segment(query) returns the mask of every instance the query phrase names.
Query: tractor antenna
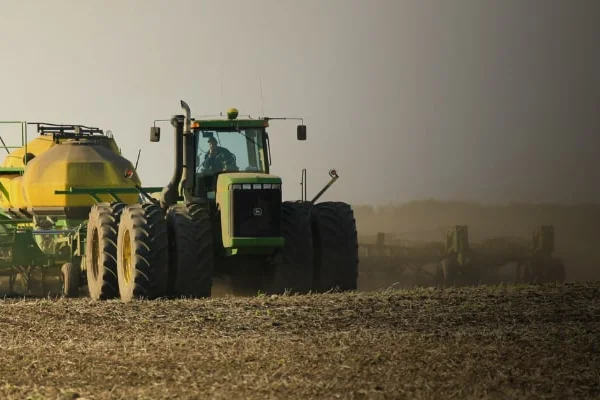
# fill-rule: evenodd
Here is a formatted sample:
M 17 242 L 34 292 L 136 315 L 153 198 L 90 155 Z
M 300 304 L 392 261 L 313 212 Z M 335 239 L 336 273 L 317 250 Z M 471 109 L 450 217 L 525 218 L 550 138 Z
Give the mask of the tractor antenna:
M 219 106 L 220 116 L 222 116 L 223 104 L 223 77 L 224 73 L 225 57 L 225 53 L 223 53 L 223 56 L 221 64 L 220 73 L 220 101 Z
M 261 100 L 262 116 L 264 116 L 265 115 L 264 110 L 263 90 L 262 83 L 262 75 L 259 75 L 260 85 Z
M 219 110 L 222 110 L 223 96 L 223 69 L 221 68 L 220 86 L 220 99 Z

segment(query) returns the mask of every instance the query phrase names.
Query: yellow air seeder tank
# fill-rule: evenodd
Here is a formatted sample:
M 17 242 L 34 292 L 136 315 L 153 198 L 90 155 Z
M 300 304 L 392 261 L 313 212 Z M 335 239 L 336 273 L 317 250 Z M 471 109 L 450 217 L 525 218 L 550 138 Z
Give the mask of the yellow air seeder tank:
M 47 207 L 88 207 L 97 202 L 90 195 L 56 195 L 54 190 L 68 190 L 72 188 L 131 188 L 136 184 L 141 185 L 140 180 L 131 162 L 120 155 L 117 147 L 112 137 L 84 137 L 76 139 L 65 139 L 56 144 L 51 136 L 40 136 L 27 144 L 27 152 L 36 156 L 26 164 L 23 175 L 5 175 L 0 178 L 0 182 L 8 192 L 8 198 L 3 194 L 1 204 L 3 208 L 20 208 L 31 209 Z M 24 148 L 20 148 L 7 156 L 1 167 L 23 167 Z M 137 203 L 138 193 L 131 194 L 119 194 L 119 198 L 125 203 Z M 103 201 L 114 201 L 110 195 L 96 195 Z M 124 172 L 129 169 L 135 173 L 130 179 L 126 178 Z

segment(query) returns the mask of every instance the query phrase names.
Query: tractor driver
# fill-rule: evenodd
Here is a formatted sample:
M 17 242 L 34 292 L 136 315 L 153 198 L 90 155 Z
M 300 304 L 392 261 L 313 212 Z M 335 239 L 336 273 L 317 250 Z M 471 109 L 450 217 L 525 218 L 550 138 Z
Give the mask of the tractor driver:
M 218 146 L 217 141 L 214 137 L 208 139 L 209 149 L 202 164 L 203 170 L 208 173 L 213 173 L 227 171 L 236 171 L 237 169 L 235 155 L 225 148 Z

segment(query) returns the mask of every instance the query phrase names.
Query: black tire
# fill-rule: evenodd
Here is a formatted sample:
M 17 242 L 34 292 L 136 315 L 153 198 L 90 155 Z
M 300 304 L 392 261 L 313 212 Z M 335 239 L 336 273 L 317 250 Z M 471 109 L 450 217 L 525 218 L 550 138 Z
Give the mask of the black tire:
M 198 205 L 192 204 L 188 206 L 178 204 L 170 207 L 167 213 L 167 224 L 169 236 L 169 276 L 168 295 L 172 297 L 202 298 L 211 296 L 214 262 L 212 227 L 208 212 Z
M 88 220 L 86 240 L 86 273 L 88 289 L 90 297 L 94 300 L 105 300 L 118 297 L 117 261 L 117 237 L 119 221 L 122 207 L 118 205 L 112 205 L 108 203 L 97 203 L 91 207 Z
M 314 206 L 312 211 L 313 223 L 314 253 L 314 276 L 313 289 L 318 292 L 325 292 L 331 290 L 352 291 L 357 289 L 358 271 L 359 260 L 358 255 L 358 242 L 355 217 L 351 206 L 343 202 L 323 202 Z
M 73 298 L 78 296 L 80 287 L 80 273 L 81 271 L 78 265 L 73 263 L 64 263 L 61 268 L 62 292 L 62 296 L 69 298 Z
M 126 302 L 136 299 L 155 299 L 166 295 L 168 283 L 168 235 L 166 222 L 164 214 L 159 206 L 152 204 L 133 204 L 125 207 L 121 216 L 119 227 L 117 245 L 117 272 L 119 292 L 122 301 Z
M 305 203 L 289 202 L 282 202 L 282 234 L 285 241 L 283 247 L 275 253 L 272 262 L 272 268 L 263 289 L 266 293 L 281 294 L 286 292 L 300 294 L 304 294 L 312 291 L 313 275 L 313 247 L 310 206 Z

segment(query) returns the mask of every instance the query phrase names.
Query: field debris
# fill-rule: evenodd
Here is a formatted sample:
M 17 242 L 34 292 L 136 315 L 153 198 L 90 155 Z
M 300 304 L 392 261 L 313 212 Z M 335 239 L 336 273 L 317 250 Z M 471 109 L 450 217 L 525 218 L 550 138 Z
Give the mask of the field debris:
M 444 290 L 433 288 L 294 296 L 221 297 L 202 300 L 135 301 L 127 304 L 116 301 L 96 302 L 86 299 L 8 299 L 0 301 L 0 346 L 3 362 L 0 366 L 0 397 L 64 399 L 251 398 L 585 398 L 600 396 L 600 284 L 515 285 L 470 287 Z

